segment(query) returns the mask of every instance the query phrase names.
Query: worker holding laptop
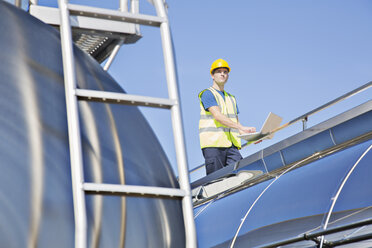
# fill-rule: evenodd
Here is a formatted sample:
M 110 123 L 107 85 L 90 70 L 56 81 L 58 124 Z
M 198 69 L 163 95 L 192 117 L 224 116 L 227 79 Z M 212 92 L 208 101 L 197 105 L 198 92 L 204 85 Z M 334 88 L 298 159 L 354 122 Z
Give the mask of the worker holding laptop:
M 256 131 L 255 127 L 248 127 L 240 124 L 238 118 L 238 109 L 235 97 L 223 90 L 229 76 L 230 68 L 227 62 L 222 59 L 218 59 L 212 63 L 210 71 L 213 81 L 213 85 L 207 89 L 203 90 L 199 94 L 201 112 L 199 124 L 199 134 L 201 147 L 205 162 L 206 171 L 207 175 L 227 165 L 242 159 L 239 149 L 241 149 L 241 140 L 238 136 L 241 134 L 252 133 Z

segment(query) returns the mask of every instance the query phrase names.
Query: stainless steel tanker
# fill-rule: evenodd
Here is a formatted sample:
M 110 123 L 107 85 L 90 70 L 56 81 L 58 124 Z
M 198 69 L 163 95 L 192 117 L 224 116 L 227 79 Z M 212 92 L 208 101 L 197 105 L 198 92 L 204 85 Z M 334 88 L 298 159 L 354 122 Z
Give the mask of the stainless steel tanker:
M 356 247 L 372 247 L 372 241 L 372 179 L 372 100 L 356 107 L 260 151 L 192 183 L 194 195 L 195 219 L 199 247 L 333 247 L 337 246 Z M 0 0 L 0 60 L 2 64 L 0 68 L 0 174 L 0 247 L 74 247 L 75 232 L 67 122 L 60 39 L 58 31 L 19 9 Z M 84 101 L 79 101 L 82 136 L 82 144 L 85 180 L 89 182 L 179 188 L 178 183 L 165 154 L 151 128 L 137 107 Z M 88 247 L 183 247 L 186 243 L 185 231 L 181 200 L 109 195 L 88 195 L 86 199 L 88 218 Z M 78 87 L 86 89 L 124 92 L 93 58 L 74 46 Z M 372 86 L 370 81 L 363 89 Z

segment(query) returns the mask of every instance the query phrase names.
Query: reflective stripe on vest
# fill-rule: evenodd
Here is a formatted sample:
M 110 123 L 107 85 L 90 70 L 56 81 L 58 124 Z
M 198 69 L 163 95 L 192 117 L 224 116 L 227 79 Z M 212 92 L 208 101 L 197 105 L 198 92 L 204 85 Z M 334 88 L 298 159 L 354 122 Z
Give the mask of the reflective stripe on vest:
M 225 91 L 224 93 L 225 99 L 213 88 L 211 87 L 206 89 L 199 93 L 200 105 L 201 112 L 200 115 L 199 128 L 199 132 L 200 142 L 201 148 L 212 147 L 231 147 L 233 144 L 240 149 L 241 147 L 241 140 L 237 137 L 239 133 L 237 129 L 230 128 L 226 126 L 215 120 L 213 116 L 209 111 L 205 111 L 201 100 L 201 96 L 203 92 L 207 90 L 211 91 L 217 102 L 220 108 L 222 114 L 223 114 L 227 117 L 234 122 L 238 122 L 237 110 L 235 97 Z

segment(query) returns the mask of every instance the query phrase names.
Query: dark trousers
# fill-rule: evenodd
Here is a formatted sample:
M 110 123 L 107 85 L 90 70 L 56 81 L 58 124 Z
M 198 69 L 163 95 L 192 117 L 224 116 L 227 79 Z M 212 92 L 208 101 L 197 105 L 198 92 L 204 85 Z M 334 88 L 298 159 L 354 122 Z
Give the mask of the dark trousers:
M 237 147 L 233 146 L 232 147 L 226 148 L 217 148 L 213 147 L 203 148 L 202 151 L 205 161 L 206 173 L 207 175 L 228 165 L 242 159 L 242 157 Z

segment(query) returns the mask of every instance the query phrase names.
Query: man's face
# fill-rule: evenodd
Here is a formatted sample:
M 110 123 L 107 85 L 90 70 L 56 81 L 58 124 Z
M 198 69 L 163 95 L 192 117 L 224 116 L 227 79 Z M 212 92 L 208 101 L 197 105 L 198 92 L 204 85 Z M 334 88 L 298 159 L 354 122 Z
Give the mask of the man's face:
M 212 76 L 213 79 L 216 83 L 221 84 L 225 84 L 227 82 L 229 75 L 228 69 L 224 68 L 219 68 L 215 70 Z

